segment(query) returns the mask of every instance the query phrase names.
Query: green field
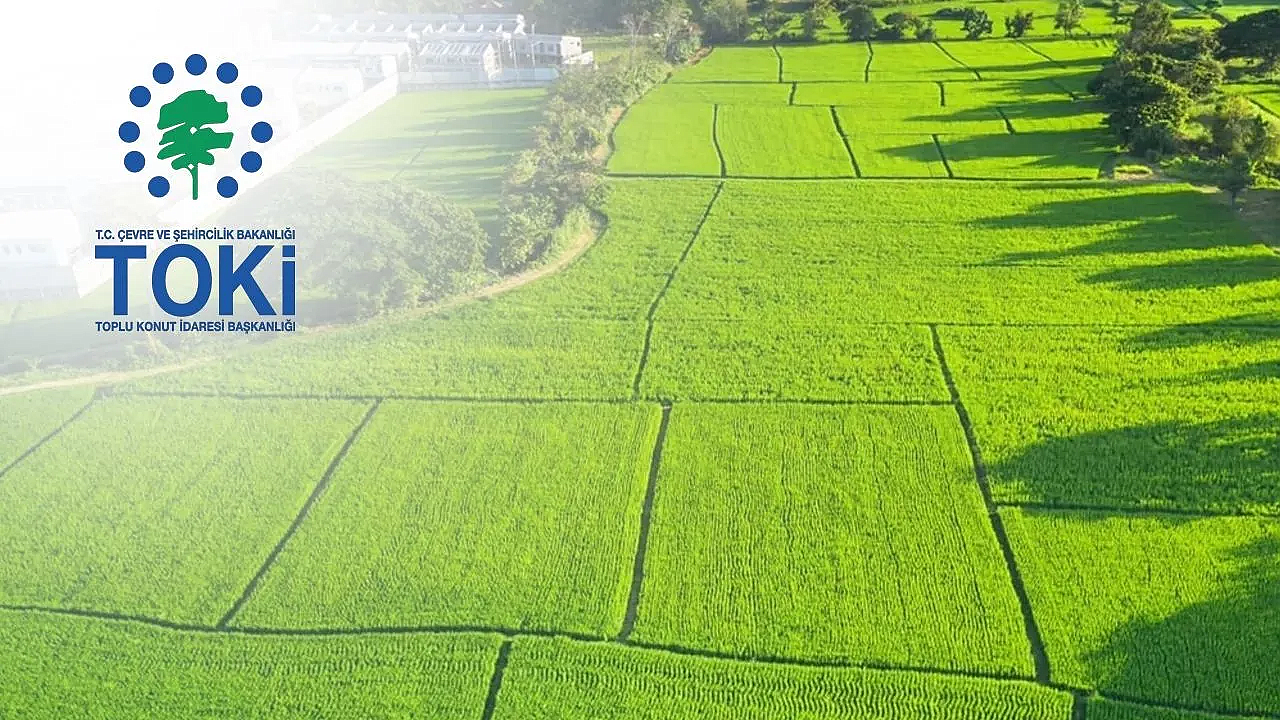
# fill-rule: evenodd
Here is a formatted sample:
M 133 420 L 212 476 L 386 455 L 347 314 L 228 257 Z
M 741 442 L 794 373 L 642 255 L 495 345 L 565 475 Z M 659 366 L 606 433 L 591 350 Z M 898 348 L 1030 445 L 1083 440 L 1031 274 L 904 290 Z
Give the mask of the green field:
M 1115 149 L 1084 86 L 1113 50 L 1106 8 L 1089 6 L 1083 38 L 1052 37 L 1050 0 L 981 4 L 997 21 L 1016 8 L 1038 15 L 1028 39 L 959 40 L 958 21 L 938 20 L 942 41 L 720 46 L 630 107 L 610 137 L 600 233 L 581 255 L 506 293 L 339 327 L 315 328 L 164 372 L 94 378 L 0 397 L 0 718 L 415 718 L 461 720 L 1208 720 L 1280 718 L 1280 261 L 1219 194 L 1174 181 L 1130 182 L 1100 178 Z M 539 115 L 540 92 L 404 94 L 311 156 L 307 164 L 417 182 L 476 206 L 492 222 L 500 173 Z M 0 308 L 6 360 L 23 363 L 23 333 L 41 307 Z M 1280 108 L 1271 84 L 1239 84 L 1231 90 Z M 628 52 L 621 38 L 591 40 L 608 54 Z M 951 5 L 909 5 L 920 16 Z

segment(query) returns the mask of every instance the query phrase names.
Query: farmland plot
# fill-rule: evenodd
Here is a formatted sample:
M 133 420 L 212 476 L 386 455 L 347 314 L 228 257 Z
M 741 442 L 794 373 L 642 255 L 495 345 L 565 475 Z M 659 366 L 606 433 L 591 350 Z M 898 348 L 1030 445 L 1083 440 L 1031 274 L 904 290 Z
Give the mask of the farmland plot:
M 1273 714 L 1280 710 L 1280 667 L 1273 661 L 1280 649 L 1280 521 L 1245 518 L 1116 517 L 1097 514 L 1009 511 L 1005 513 L 1011 537 L 1048 650 L 1055 680 L 1131 697 L 1189 707 Z
M 94 395 L 94 389 L 81 387 L 61 390 L 52 390 L 5 396 L 0 396 L 0 418 L 4 419 L 0 424 L 0 469 L 4 468 L 30 449 L 87 405 Z
M 490 404 L 387 402 L 350 453 L 329 488 L 236 621 L 236 625 L 285 628 L 451 626 L 560 630 L 606 636 L 618 633 L 627 604 L 643 498 L 661 411 L 656 405 Z
M 879 135 L 855 133 L 849 140 L 850 146 L 863 178 L 945 178 L 949 176 L 946 164 L 932 137 L 907 135 Z
M 1137 704 L 1111 700 L 1103 698 L 1094 698 L 1088 703 L 1088 718 L 1095 720 L 1222 720 L 1224 716 L 1214 713 L 1158 708 Z M 1244 720 L 1265 720 L 1261 717 L 1234 713 L 1231 717 L 1240 718 Z
M 792 107 L 779 108 L 727 106 L 720 109 L 718 135 L 729 175 L 757 177 L 854 177 L 852 163 L 828 108 Z
M 642 642 L 708 649 L 738 655 L 875 663 L 1029 675 L 1032 664 L 1019 610 L 983 507 L 959 424 L 951 407 L 890 408 L 714 404 L 675 406 L 662 460 L 635 637 Z
M 628 399 L 645 331 L 643 321 L 539 320 L 473 317 L 462 322 L 462 311 L 420 317 L 401 316 L 322 334 L 295 336 L 214 364 L 128 383 L 128 389 L 155 391 L 194 391 L 260 394 L 290 393 L 331 396 L 343 395 L 484 398 L 527 398 Z
M 791 323 L 877 323 L 1078 324 L 1081 318 L 1110 324 L 1208 322 L 1274 310 L 1274 297 L 1280 290 L 1280 259 L 1225 223 L 1227 210 L 1183 187 L 1118 189 L 1094 183 L 1021 190 L 1017 186 L 968 183 L 947 189 L 947 203 L 937 203 L 936 187 L 889 181 L 849 183 L 755 183 L 730 181 L 657 313 L 659 320 L 741 321 L 786 316 Z M 1191 209 L 1205 217 L 1203 226 L 1176 219 Z M 931 214 L 921 219 L 911 202 L 931 204 Z
M 658 105 L 665 106 L 669 112 L 677 112 L 681 109 L 670 106 L 687 104 L 702 105 L 752 105 L 785 106 L 789 104 L 791 87 L 772 80 L 766 83 L 680 83 L 672 82 L 659 85 L 649 92 L 635 107 Z
M 1156 329 L 1008 329 L 942 328 L 942 337 L 957 384 L 968 407 L 990 471 L 996 496 L 1004 501 L 1245 512 L 1280 512 L 1280 374 L 1274 361 L 1280 351 L 1280 331 L 1223 327 Z M 1263 317 L 1238 320 L 1263 322 Z
M 969 720 L 980 717 L 1008 720 L 1068 720 L 1072 699 L 1065 693 L 1024 683 L 857 669 L 814 668 L 747 664 L 607 645 L 589 645 L 561 640 L 521 639 L 513 647 L 496 714 L 497 720 L 550 717 L 578 720 L 609 718 L 616 720 L 663 720 L 695 717 L 710 720 L 774 720 L 778 718 L 805 718 L 809 720 Z
M 1114 141 L 1103 131 L 1082 131 L 1054 131 L 1020 132 L 1015 135 L 943 135 L 940 139 L 943 151 L 956 177 L 970 178 L 1053 179 L 1094 179 L 1098 177 L 1101 166 L 1114 147 Z
M 773 49 L 768 47 L 741 47 L 723 46 L 716 48 L 696 64 L 679 70 L 671 77 L 671 82 L 681 83 L 704 82 L 754 82 L 758 83 L 777 82 L 779 78 L 779 60 Z
M 283 720 L 301 717 L 421 717 L 436 720 L 472 720 L 481 716 L 500 637 L 490 635 L 329 637 L 325 638 L 262 637 L 249 635 L 176 632 L 147 626 L 79 618 L 3 612 L 0 623 L 0 715 L 42 720 L 155 717 L 159 708 L 167 718 L 257 718 Z
M 648 398 L 687 399 L 859 400 L 864 401 L 929 400 L 946 401 L 948 397 L 926 327 L 861 326 L 830 321 L 804 324 L 775 321 L 699 322 L 665 318 L 655 325 L 650 356 L 643 378 L 642 394 Z
M 882 43 L 874 45 L 869 76 L 870 82 L 893 81 L 924 81 L 928 82 L 978 79 L 973 71 L 948 55 L 939 45 L 931 43 Z
M 159 398 L 115 398 L 95 404 L 77 421 L 8 474 L 0 485 L 0 547 L 5 547 L 5 561 L 0 568 L 0 602 L 153 616 L 172 621 L 213 624 L 231 607 L 289 525 L 369 406 L 357 402 L 230 400 Z
M 941 107 L 941 90 L 936 83 L 904 82 L 870 84 L 859 80 L 852 82 L 824 82 L 802 83 L 796 88 L 795 105 L 849 106 L 851 112 L 866 111 L 866 115 L 886 116 L 887 120 L 909 117 L 915 113 L 928 112 Z
M 865 82 L 865 74 L 870 52 L 867 44 L 844 42 L 806 46 L 779 46 L 778 50 L 783 59 L 783 81 L 788 82 L 803 82 L 848 81 Z
M 945 51 L 957 60 L 975 71 L 985 81 L 1034 80 L 1061 73 L 1062 66 L 1037 54 L 1025 45 L 1016 41 L 1001 39 L 986 39 L 978 42 L 968 41 L 948 41 L 939 44 Z
M 932 104 L 919 103 L 894 107 L 856 107 L 840 106 L 837 110 L 843 130 L 851 137 L 867 134 L 917 134 L 930 135 L 940 133 L 979 133 L 1000 134 L 1008 132 L 1005 122 L 996 108 L 974 108 L 962 110 L 938 107 L 938 86 L 925 83 L 912 83 L 932 90 Z
M 715 107 L 711 105 L 681 105 L 677 107 L 654 103 L 640 103 L 630 109 L 626 121 L 619 125 L 614 136 L 616 148 L 608 163 L 608 170 L 615 173 L 719 176 L 721 170 L 719 157 L 713 141 Z

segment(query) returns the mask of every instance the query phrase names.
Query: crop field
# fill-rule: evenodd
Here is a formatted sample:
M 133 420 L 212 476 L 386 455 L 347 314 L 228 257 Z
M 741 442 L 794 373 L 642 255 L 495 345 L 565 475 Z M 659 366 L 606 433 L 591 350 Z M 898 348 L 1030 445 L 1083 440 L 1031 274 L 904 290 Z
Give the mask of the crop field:
M 302 160 L 299 167 L 343 173 L 365 180 L 397 179 L 440 194 L 474 210 L 483 223 L 491 225 L 496 221 L 503 174 L 519 152 L 529 145 L 532 129 L 541 118 L 542 89 L 526 90 L 460 90 L 400 94 Z
M 950 407 L 850 409 L 792 405 L 769 408 L 734 405 L 677 406 L 664 452 L 645 572 L 653 577 L 644 588 L 634 637 L 642 642 L 707 648 L 735 655 L 853 661 L 1030 675 L 1031 663 L 1017 606 L 986 518 L 962 434 Z M 947 629 L 943 632 L 918 632 L 920 624 Z
M 829 109 L 821 108 L 727 106 L 719 112 L 718 136 L 728 174 L 755 177 L 854 177 L 852 162 L 836 127 Z
M 1113 49 L 1106 8 L 1089 6 L 1083 38 L 1052 37 L 1052 0 L 982 4 L 997 23 L 1014 8 L 1037 13 L 1028 39 L 961 41 L 956 20 L 938 20 L 942 41 L 721 46 L 629 107 L 611 136 L 599 233 L 581 254 L 502 289 L 344 327 L 314 328 L 187 365 L 17 389 L 0 406 L 0 718 L 169 718 L 416 717 L 431 720 L 976 720 L 1277 720 L 1280 698 L 1280 255 L 1262 244 L 1221 196 L 1186 184 L 1102 178 L 1115 150 L 1085 84 Z M 308 161 L 361 175 L 408 178 L 493 212 L 500 171 L 539 116 L 540 92 L 402 94 Z M 1262 106 L 1280 107 L 1273 85 L 1233 85 Z M 40 305 L 0 311 L 0 317 L 37 318 Z M 597 46 L 625 55 L 627 41 L 614 37 Z M 952 3 L 911 5 L 923 17 Z
M 1245 708 L 1273 714 L 1280 712 L 1280 669 L 1273 661 L 1280 649 L 1280 521 L 1254 518 L 1130 517 L 1090 513 L 1045 514 L 1020 510 L 1005 515 L 1013 545 L 1017 552 L 1055 674 L 1060 681 L 1135 698 L 1164 701 L 1188 707 Z
M 5 420 L 0 426 L 0 469 L 10 464 L 86 406 L 95 394 L 92 389 L 72 388 L 64 390 L 56 390 L 0 397 L 0 414 Z
M 832 720 L 969 720 L 975 716 L 1009 720 L 1068 720 L 1072 702 L 1069 694 L 1024 683 L 843 668 L 790 667 L 740 663 L 618 647 L 594 648 L 557 640 L 520 639 L 513 646 L 496 717 L 503 720 L 537 717 L 625 718 L 644 720 L 696 717 L 711 720 L 773 720 L 777 718 L 820 718 Z
M 280 558 L 234 624 L 255 627 L 479 626 L 572 631 L 607 637 L 619 632 L 631 581 L 630 553 L 638 536 L 641 504 L 660 415 L 657 405 L 485 404 L 393 402 L 383 403 L 301 531 Z M 512 447 L 512 438 L 524 438 L 526 447 Z
M 1222 6 L 1215 11 L 1231 19 L 1235 19 L 1244 15 L 1252 14 L 1274 9 L 1280 9 L 1280 3 L 1273 1 L 1261 0 L 1223 0 Z M 1202 8 L 1203 3 L 1193 3 Z
M 5 548 L 5 562 L 0 569 L 0 602 L 150 615 L 178 622 L 216 622 L 265 560 L 368 407 L 362 403 L 289 400 L 191 400 L 174 398 L 113 398 L 94 405 L 81 418 L 7 474 L 0 488 L 6 520 L 0 527 L 0 546 Z M 306 426 L 290 421 L 300 414 L 309 418 Z

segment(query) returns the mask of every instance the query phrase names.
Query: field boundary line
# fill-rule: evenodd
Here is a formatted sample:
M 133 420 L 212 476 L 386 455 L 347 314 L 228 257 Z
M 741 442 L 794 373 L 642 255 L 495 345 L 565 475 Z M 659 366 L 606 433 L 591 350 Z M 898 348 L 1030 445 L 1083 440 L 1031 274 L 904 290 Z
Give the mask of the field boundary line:
M 1041 686 L 1087 699 L 1097 698 L 1148 708 L 1203 713 L 1228 718 L 1280 720 L 1280 713 L 1202 707 L 1148 700 L 1059 683 L 1039 683 L 1024 676 L 990 672 L 869 662 L 863 663 L 769 656 L 746 656 L 712 650 L 631 641 L 623 642 L 574 632 L 477 626 L 437 626 L 312 629 L 281 629 L 246 627 L 215 628 L 210 626 L 188 625 L 153 618 L 87 610 L 0 604 L 0 612 L 73 617 L 146 626 L 168 631 L 207 635 L 272 637 L 338 637 L 372 635 L 498 635 L 513 640 L 521 638 L 550 638 L 594 645 L 612 645 L 638 650 L 704 658 L 738 664 L 857 670 L 886 674 L 919 675 L 961 678 L 1011 684 Z
M 672 285 L 677 274 L 691 252 L 723 191 L 725 184 L 722 180 L 717 186 L 691 236 L 684 249 L 667 275 L 667 279 L 650 306 L 646 317 L 647 325 L 641 356 L 633 384 L 632 401 L 640 401 L 640 390 L 644 372 L 650 355 L 652 338 L 656 321 L 656 314 L 662 301 Z
M 854 173 L 855 178 L 862 178 L 863 176 L 855 155 L 850 143 L 849 138 L 844 129 L 838 113 L 837 106 L 831 104 L 830 109 L 831 116 L 837 133 L 840 137 L 849 157 Z
M 719 126 L 720 104 L 713 104 L 712 134 L 713 145 L 717 154 L 720 166 L 720 172 L 719 177 L 722 179 L 728 176 L 727 162 L 719 139 Z
M 945 153 L 938 134 L 935 133 L 931 135 L 936 149 L 947 173 L 949 179 L 956 179 L 956 176 Z
M 1014 592 L 1017 598 L 1023 618 L 1025 630 L 1035 669 L 1035 678 L 1038 683 L 1046 685 L 1051 682 L 1051 668 L 1046 648 L 1007 532 L 992 494 L 986 468 L 973 424 L 961 397 L 953 374 L 947 361 L 940 334 L 936 325 L 930 326 L 934 348 L 944 380 L 950 393 L 971 454 L 976 480 L 986 508 L 993 533 L 1002 553 Z
M 870 39 L 866 39 L 866 43 L 868 50 L 868 58 L 864 70 L 864 83 L 870 83 L 870 74 L 875 55 L 873 46 Z
M 382 401 L 377 399 L 371 405 L 361 420 L 349 435 L 325 471 L 282 538 L 277 543 L 230 610 L 218 622 L 217 627 L 224 630 L 246 604 L 292 537 L 296 534 L 312 508 L 326 490 L 338 468 L 345 459 L 351 448 L 380 408 Z
M 788 106 L 795 106 L 795 101 L 798 90 L 799 82 L 791 82 L 791 89 L 788 102 Z
M 784 71 L 784 60 L 776 43 L 771 46 L 778 62 L 778 83 L 784 83 L 785 72 Z
M 8 473 L 40 449 L 48 442 L 60 435 L 64 430 L 81 417 L 100 399 L 106 395 L 102 388 L 97 388 L 86 403 L 60 423 L 51 431 L 46 434 L 2 468 L 0 468 L 0 481 L 4 478 Z
M 936 81 L 937 86 L 938 84 L 940 95 L 940 107 L 945 109 L 946 105 L 946 92 L 945 85 L 944 81 Z
M 1244 95 L 1245 98 L 1265 114 L 1276 118 L 1280 120 L 1280 113 L 1277 112 L 1256 100 L 1252 95 Z
M 1000 508 L 1017 509 L 1038 512 L 1081 513 L 1106 514 L 1136 517 L 1167 517 L 1201 519 L 1280 519 L 1280 513 L 1272 512 L 1256 512 L 1183 508 L 1095 505 L 1080 503 L 1032 502 L 999 501 L 995 504 Z
M 996 107 L 997 112 L 1003 121 L 1010 135 L 1016 135 L 1018 134 L 1010 119 L 1006 114 L 1002 107 Z
M 1071 720 L 1087 720 L 1089 697 L 1086 693 L 1072 691 L 1073 698 Z
M 669 403 L 662 406 L 661 419 L 651 459 L 645 494 L 641 511 L 639 534 L 634 560 L 632 579 L 626 612 L 618 640 L 625 641 L 632 635 L 638 616 L 638 611 L 643 586 L 645 562 L 657 487 L 658 478 L 673 406 Z
M 508 663 L 512 644 L 512 640 L 505 640 L 499 648 L 490 682 L 482 716 L 482 720 L 492 720 L 495 714 L 499 695 Z
M 1046 54 L 1022 40 L 1018 38 L 1017 43 L 1033 53 L 1062 69 L 1068 70 L 1072 69 L 1068 65 Z M 1056 78 L 1046 77 L 1044 80 L 1057 87 L 1066 94 L 1073 100 L 1080 100 L 1079 96 L 1074 92 L 1059 82 Z
M 980 81 L 984 80 L 979 71 L 958 59 L 937 40 L 933 40 L 933 44 L 949 58 L 958 65 L 974 74 L 975 78 Z
M 624 405 L 641 403 L 664 404 L 674 403 L 678 398 L 652 397 L 626 398 L 550 398 L 402 396 L 398 395 L 374 396 L 346 395 L 236 394 L 190 391 L 139 391 L 120 393 L 121 397 L 140 397 L 241 400 L 247 401 L 264 400 L 303 400 L 370 403 L 391 401 L 488 405 L 537 404 Z M 774 405 L 861 406 L 950 406 L 951 400 L 911 399 L 859 399 L 813 398 L 688 397 L 678 399 L 681 403 L 706 404 Z M 922 323 L 900 325 L 906 327 L 926 326 Z

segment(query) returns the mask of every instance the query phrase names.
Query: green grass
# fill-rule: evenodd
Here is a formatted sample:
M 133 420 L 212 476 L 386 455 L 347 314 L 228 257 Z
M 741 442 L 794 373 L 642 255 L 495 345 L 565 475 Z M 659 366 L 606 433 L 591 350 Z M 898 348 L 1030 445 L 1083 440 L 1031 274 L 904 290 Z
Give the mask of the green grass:
M 498 206 L 503 175 L 518 154 L 532 143 L 532 128 L 542 120 L 543 89 L 495 90 L 483 89 L 402 93 L 299 161 L 299 168 L 327 170 L 366 180 L 398 180 L 442 195 L 474 210 L 483 223 L 492 227 L 499 221 Z
M 660 415 L 657 405 L 493 404 L 384 403 L 311 514 L 236 621 L 237 626 L 293 628 L 455 626 L 558 630 L 609 636 L 618 633 L 627 604 L 641 508 Z
M 940 137 L 943 152 L 956 177 L 990 179 L 1093 179 L 1099 176 L 1101 166 L 1114 147 L 1114 140 L 1103 130 L 1043 130 L 1009 135 L 973 135 L 947 134 Z
M 840 43 L 836 44 L 801 46 L 780 46 L 779 51 L 783 59 L 783 80 L 787 82 L 846 81 L 864 82 L 869 52 L 867 43 Z
M 880 43 L 874 45 L 869 78 L 871 82 L 894 81 L 940 81 L 977 79 L 971 70 L 950 57 L 935 43 Z
M 95 404 L 76 422 L 5 476 L 0 491 L 6 519 L 0 525 L 0 547 L 5 547 L 5 562 L 0 569 L 0 602 L 153 616 L 173 621 L 212 624 L 231 608 L 323 475 L 326 468 L 368 408 L 366 403 L 287 400 L 204 400 L 169 398 L 115 398 Z
M 714 49 L 704 58 L 694 65 L 680 69 L 672 76 L 671 81 L 676 83 L 740 81 L 765 83 L 778 81 L 778 59 L 771 47 L 744 47 L 722 46 Z
M 281 720 L 303 717 L 429 717 L 435 720 L 473 720 L 482 714 L 500 638 L 492 635 L 410 635 L 304 638 L 180 632 L 127 623 L 4 612 L 0 622 L 0 716 L 38 720 L 141 718 L 162 715 L 168 718 L 257 718 Z
M 0 417 L 4 417 L 4 422 L 0 422 L 0 468 L 7 466 L 70 418 L 90 401 L 95 392 L 90 386 L 57 390 L 50 390 L 5 396 L 0 396 Z
M 617 173 L 680 174 L 717 176 L 720 172 L 720 161 L 713 142 L 714 107 L 708 104 L 696 105 L 681 105 L 674 108 L 669 105 L 640 103 L 630 109 L 626 120 L 620 124 L 615 133 L 614 142 L 617 149 L 608 162 L 608 171 Z
M 853 177 L 855 171 L 828 108 L 793 107 L 777 108 L 729 106 L 720 109 L 718 133 L 729 175 L 757 177 Z
M 857 669 L 772 666 L 693 657 L 607 645 L 589 645 L 559 640 L 521 639 L 514 644 L 496 715 L 497 720 L 540 718 L 635 720 L 667 720 L 671 718 L 703 718 L 707 720 L 774 720 L 778 718 L 803 718 L 807 720 L 968 720 L 979 717 L 1007 720 L 1068 720 L 1072 698 L 1065 693 L 1024 683 Z
M 880 178 L 948 178 L 948 172 L 936 145 L 931 137 L 906 135 L 871 135 L 855 134 L 849 141 L 863 177 Z
M 734 83 L 684 83 L 672 82 L 659 85 L 649 92 L 636 107 L 661 105 L 671 112 L 678 112 L 684 109 L 670 106 L 683 104 L 706 105 L 716 104 L 727 105 L 761 105 L 784 106 L 788 104 L 792 87 L 772 81 L 757 83 L 738 82 Z
M 1109 517 L 1105 515 L 1006 511 L 1005 516 L 1030 597 L 1045 638 L 1056 681 L 1150 701 L 1190 707 L 1275 713 L 1280 710 L 1280 685 L 1274 660 L 1280 649 L 1280 522 L 1243 518 Z
M 897 400 L 947 400 L 947 395 L 925 327 L 867 327 L 833 321 L 804 324 L 770 321 L 714 322 L 683 321 L 665 316 L 656 324 L 642 387 L 643 396 L 666 399 L 731 399 L 892 401 Z
M 982 329 L 942 328 L 942 336 L 957 383 L 972 416 L 997 497 L 1006 501 L 1225 511 L 1280 511 L 1280 391 L 1275 360 L 1280 349 L 1280 331 L 1190 327 L 1164 329 Z M 1267 322 L 1267 317 L 1240 317 L 1243 322 Z
M 662 459 L 635 638 L 643 642 L 703 648 L 750 657 L 766 656 L 918 666 L 1029 675 L 1031 659 L 1015 597 L 987 520 L 962 433 L 952 407 L 900 408 L 712 405 L 676 405 Z
M 939 203 L 939 185 L 865 180 L 856 182 L 778 182 L 730 181 L 657 313 L 659 321 L 754 321 L 783 317 L 790 325 L 879 323 L 1080 324 L 1207 322 L 1274 311 L 1274 299 L 1280 290 L 1280 259 L 1235 228 L 1230 210 L 1185 185 L 1123 186 L 1100 182 L 1060 184 L 950 183 Z
M 1158 708 L 1102 698 L 1091 698 L 1088 705 L 1088 717 L 1094 720 L 1223 720 L 1223 715 L 1207 712 L 1200 712 Z M 1246 720 L 1263 720 L 1262 716 L 1254 716 L 1239 714 L 1231 715 Z

